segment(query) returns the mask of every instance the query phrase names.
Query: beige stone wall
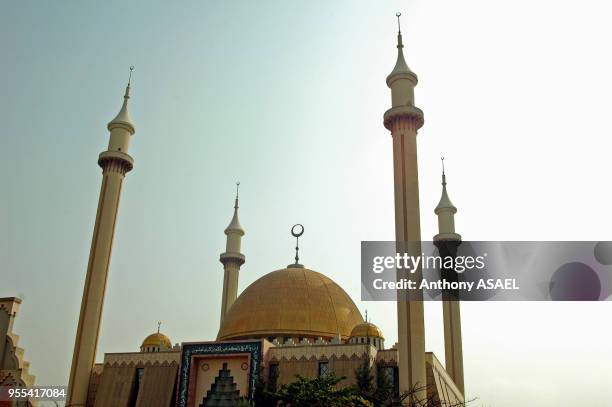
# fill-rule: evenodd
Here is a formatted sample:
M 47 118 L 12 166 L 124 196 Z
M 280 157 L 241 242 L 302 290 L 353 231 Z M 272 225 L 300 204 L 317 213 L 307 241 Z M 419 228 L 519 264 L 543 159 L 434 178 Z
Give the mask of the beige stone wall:
M 91 407 L 119 407 L 123 406 L 150 407 L 166 407 L 170 404 L 176 383 L 178 367 L 180 356 L 180 351 L 172 351 L 143 353 L 139 352 L 119 353 L 111 353 L 105 354 L 104 363 L 95 365 L 90 378 L 86 406 Z M 143 369 L 140 385 L 136 388 L 136 377 L 138 369 Z
M 339 357 L 343 355 L 349 357 L 353 355 L 359 356 L 368 353 L 368 347 L 371 356 L 375 357 L 378 352 L 376 348 L 371 345 L 363 344 L 326 344 L 322 345 L 287 346 L 270 347 L 268 355 L 268 359 L 274 359 L 279 360 L 282 358 L 289 359 L 293 357 L 297 359 L 304 357 L 308 359 L 312 357 L 319 359 L 329 358 L 333 356 Z
M 396 349 L 387 349 L 383 350 L 379 350 L 376 355 L 377 361 L 377 362 L 381 362 L 385 364 L 386 365 L 396 365 L 398 362 L 398 350 Z
M 273 360 L 269 363 L 278 363 L 279 374 L 277 383 L 279 387 L 284 384 L 290 383 L 296 380 L 296 376 L 298 375 L 311 378 L 317 377 L 318 371 L 318 360 L 314 357 L 307 359 L 304 357 L 298 358 L 293 357 L 289 359 L 283 358 L 277 360 Z
M 135 394 L 134 389 L 134 384 L 136 372 L 136 367 L 133 365 L 124 365 L 120 366 L 105 366 L 97 389 L 94 407 L 130 407 L 133 398 Z
M 330 370 L 338 376 L 347 377 L 338 385 L 345 387 L 355 384 L 355 370 L 360 367 L 364 360 L 369 354 L 371 366 L 376 358 L 376 348 L 370 345 L 362 344 L 339 344 L 337 345 L 319 345 L 275 347 L 270 349 L 268 356 L 268 364 L 277 364 L 279 369 L 278 386 L 296 381 L 296 375 L 312 378 L 318 377 L 319 367 L 319 362 L 328 362 Z M 269 367 L 264 374 L 269 375 Z
M 145 365 L 135 406 L 136 407 L 167 407 L 172 405 L 172 398 L 177 379 L 178 366 L 176 363 L 168 364 L 163 364 Z
M 104 357 L 104 365 L 113 365 L 128 364 L 132 363 L 138 365 L 144 365 L 148 363 L 152 364 L 156 362 L 161 363 L 165 362 L 170 363 L 174 362 L 178 364 L 180 360 L 181 353 L 179 348 L 178 350 L 174 350 L 157 352 L 137 352 L 115 353 L 106 353 Z
M 355 372 L 364 362 L 368 357 L 364 354 L 359 356 L 354 355 L 349 358 L 345 356 L 338 358 L 333 357 L 330 361 L 330 369 L 338 376 L 344 376 L 347 378 L 338 384 L 342 387 L 352 386 L 356 384 L 356 377 Z M 370 357 L 369 362 L 372 368 L 374 365 L 374 361 Z

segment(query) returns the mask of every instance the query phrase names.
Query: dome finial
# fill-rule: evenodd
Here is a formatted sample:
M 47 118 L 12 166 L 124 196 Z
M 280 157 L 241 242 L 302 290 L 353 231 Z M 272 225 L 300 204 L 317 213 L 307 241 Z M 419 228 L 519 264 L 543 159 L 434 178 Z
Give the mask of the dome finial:
M 160 321 L 158 321 L 158 326 L 157 331 L 158 335 L 160 333 L 160 329 L 162 322 Z
M 303 265 L 299 264 L 299 237 L 303 235 L 304 231 L 304 229 L 303 225 L 299 224 L 295 224 L 291 229 L 291 233 L 296 239 L 296 244 L 295 251 L 296 249 L 295 259 L 295 263 L 291 265 L 287 266 L 290 267 L 303 267 Z
M 400 22 L 401 12 L 397 12 L 396 15 L 398 22 L 398 33 L 401 34 L 401 27 Z

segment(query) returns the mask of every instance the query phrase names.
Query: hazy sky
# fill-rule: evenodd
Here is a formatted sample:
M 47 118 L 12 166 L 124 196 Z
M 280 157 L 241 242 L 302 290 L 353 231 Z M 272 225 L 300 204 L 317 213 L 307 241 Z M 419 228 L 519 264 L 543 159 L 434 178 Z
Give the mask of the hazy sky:
M 335 279 L 384 331 L 389 346 L 397 340 L 395 304 L 360 302 L 360 241 L 394 239 L 391 138 L 382 125 L 382 114 L 391 104 L 385 78 L 395 63 L 395 12 L 401 10 L 407 62 L 420 78 L 415 100 L 427 119 L 419 134 L 422 237 L 436 234 L 435 206 L 440 196 L 440 154 L 446 155 L 450 198 L 458 208 L 457 230 L 467 240 L 605 240 L 610 238 L 610 99 L 612 80 L 610 5 L 600 1 L 497 0 L 372 2 L 351 0 L 296 2 L 106 2 L 87 5 L 81 2 L 3 1 L 0 17 L 0 110 L 2 146 L 0 150 L 0 296 L 20 296 L 24 299 L 15 327 L 38 384 L 67 384 L 101 178 L 96 158 L 109 142 L 105 124 L 118 113 L 130 64 L 136 66 L 130 109 L 136 128 L 130 151 L 136 163 L 123 188 L 97 358 L 101 362 L 104 352 L 136 351 L 144 337 L 163 321 L 162 330 L 175 342 L 215 339 L 218 325 L 223 270 L 217 256 L 224 250 L 224 230 L 231 218 L 235 180 L 241 180 L 241 222 L 246 230 L 243 246 L 247 261 L 240 274 L 241 290 L 262 275 L 291 263 L 294 253 L 289 228 L 298 221 L 306 226 L 300 253 L 304 264 Z M 477 406 L 603 406 L 612 376 L 611 303 L 462 303 L 466 390 Z M 429 303 L 426 308 L 428 349 L 444 360 L 441 304 Z

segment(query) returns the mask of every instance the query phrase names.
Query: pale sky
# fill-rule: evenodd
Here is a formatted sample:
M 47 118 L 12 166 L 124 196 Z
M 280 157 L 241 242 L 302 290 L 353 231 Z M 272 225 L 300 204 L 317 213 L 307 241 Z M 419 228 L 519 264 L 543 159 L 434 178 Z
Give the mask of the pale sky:
M 396 11 L 401 10 L 406 60 L 419 77 L 415 103 L 425 112 L 425 125 L 418 134 L 422 236 L 425 240 L 437 233 L 434 209 L 440 195 L 440 154 L 446 157 L 450 197 L 457 208 L 457 231 L 467 240 L 609 240 L 611 123 L 609 119 L 612 61 L 609 50 L 611 5 L 601 1 L 498 0 L 370 2 L 349 0 L 298 2 L 108 2 L 92 4 L 77 2 L 4 1 L 0 18 L 0 92 L 2 198 L 0 202 L 0 296 L 22 296 L 23 303 L 14 328 L 39 385 L 63 385 L 67 382 L 101 178 L 96 158 L 109 142 L 105 125 L 118 112 L 130 64 L 136 66 L 130 110 L 137 129 L 130 148 L 136 164 L 123 187 L 97 360 L 106 352 L 135 351 L 161 319 L 162 329 L 174 342 L 212 340 L 218 330 L 222 277 L 218 255 L 224 250 L 224 229 L 231 218 L 235 180 L 241 180 L 241 222 L 247 232 L 242 242 L 246 260 L 240 275 L 241 290 L 260 276 L 293 262 L 293 242 L 288 231 L 295 222 L 305 226 L 300 253 L 304 264 L 333 278 L 382 329 L 390 346 L 397 340 L 395 304 L 360 302 L 360 241 L 394 239 L 391 138 L 382 125 L 382 113 L 391 106 L 385 79 L 395 63 Z M 474 406 L 605 406 L 612 374 L 611 303 L 462 303 L 466 396 L 479 398 Z M 427 348 L 444 361 L 441 303 L 426 304 Z

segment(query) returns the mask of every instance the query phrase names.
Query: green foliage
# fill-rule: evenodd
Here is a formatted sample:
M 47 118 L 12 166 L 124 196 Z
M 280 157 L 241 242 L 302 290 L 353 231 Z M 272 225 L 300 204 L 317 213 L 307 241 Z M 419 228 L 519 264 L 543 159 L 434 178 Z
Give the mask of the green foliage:
M 373 393 L 374 389 L 374 376 L 367 357 L 360 366 L 360 367 L 355 370 L 356 382 L 356 387 L 359 393 L 360 394 L 366 397 L 368 397 Z
M 374 406 L 385 406 L 392 405 L 393 392 L 394 386 L 391 377 L 384 371 L 380 371 L 376 378 L 376 389 L 374 393 Z
M 373 406 L 377 407 L 392 406 L 393 388 L 393 384 L 390 377 L 386 374 L 382 372 L 375 377 L 372 366 L 371 367 L 368 359 L 364 359 L 363 363 L 355 371 L 356 382 L 355 389 L 358 395 L 371 402 Z
M 236 405 L 238 407 L 253 407 L 253 404 L 246 399 L 245 398 L 241 398 Z
M 277 392 L 277 377 L 271 377 L 266 384 L 260 375 L 256 383 L 254 403 L 250 404 L 243 402 L 238 406 L 245 407 L 249 406 L 262 407 L 392 407 L 406 405 L 412 407 L 464 407 L 473 400 L 448 404 L 440 401 L 433 395 L 428 395 L 425 386 L 415 386 L 397 397 L 393 396 L 393 384 L 390 377 L 382 370 L 375 376 L 367 360 L 360 367 L 355 370 L 356 382 L 355 387 L 338 388 L 338 384 L 346 378 L 336 376 L 332 373 L 326 376 L 313 379 L 298 376 L 295 382 L 283 385 Z
M 277 386 L 278 374 L 272 374 L 269 379 L 266 383 L 260 374 L 256 383 L 254 398 L 254 403 L 256 407 L 276 407 L 278 403 L 279 397 L 277 393 Z
M 286 407 L 372 407 L 372 404 L 356 393 L 355 388 L 337 388 L 337 384 L 345 377 L 337 377 L 333 373 L 326 376 L 313 379 L 309 379 L 301 376 L 297 376 L 297 380 L 292 383 L 284 385 L 279 390 L 278 394 L 280 401 L 279 406 Z

